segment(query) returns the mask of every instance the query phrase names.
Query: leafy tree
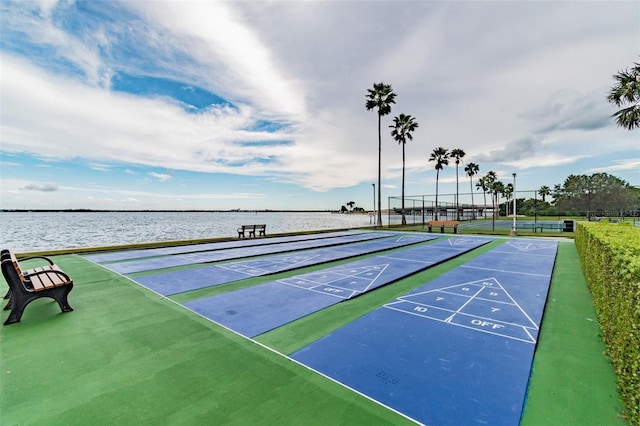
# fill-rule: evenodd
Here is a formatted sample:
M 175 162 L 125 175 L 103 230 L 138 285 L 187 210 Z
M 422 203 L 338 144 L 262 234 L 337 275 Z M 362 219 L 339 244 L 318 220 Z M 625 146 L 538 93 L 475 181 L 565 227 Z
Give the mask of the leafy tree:
M 459 196 L 458 173 L 458 168 L 460 163 L 465 155 L 465 152 L 461 149 L 456 148 L 451 150 L 450 157 L 455 160 L 456 170 L 456 220 L 460 220 L 459 213 Z
M 618 107 L 620 107 L 626 104 L 630 104 L 629 106 L 621 109 L 611 116 L 616 118 L 617 125 L 630 130 L 640 127 L 640 63 L 635 63 L 631 68 L 617 73 L 613 77 L 616 81 L 607 97 L 608 101 Z
M 518 199 L 517 206 L 518 212 L 520 212 L 524 215 L 529 216 L 557 216 L 558 214 L 556 208 L 552 206 L 549 202 L 543 201 L 538 200 L 534 198 L 529 198 L 521 202 Z
M 366 109 L 368 110 L 377 109 L 378 119 L 378 135 L 379 139 L 378 150 L 378 203 L 377 226 L 382 226 L 381 199 L 381 118 L 391 112 L 391 104 L 394 104 L 396 95 L 393 91 L 391 85 L 381 82 L 379 83 L 374 83 L 372 89 L 367 89 L 366 102 Z
M 449 164 L 449 154 L 448 150 L 442 147 L 439 147 L 434 149 L 430 156 L 429 161 L 434 161 L 437 174 L 436 179 L 436 187 L 435 210 L 435 220 L 438 220 L 438 189 L 439 175 L 439 171 Z
M 470 179 L 471 196 L 472 200 L 473 217 L 475 220 L 475 211 L 473 195 L 473 176 L 477 175 L 479 171 L 479 165 L 475 163 L 471 162 L 466 165 L 464 169 L 464 170 L 469 177 Z
M 354 201 L 348 201 L 350 202 L 346 203 L 347 207 L 348 205 L 350 209 L 353 210 L 353 205 L 354 207 L 355 203 Z
M 393 129 L 391 133 L 392 137 L 400 144 L 402 145 L 402 217 L 402 225 L 406 225 L 405 208 L 405 145 L 407 140 L 413 140 L 412 132 L 418 127 L 418 124 L 411 115 L 400 114 L 394 118 L 394 125 L 388 127 Z
M 542 201 L 545 202 L 546 200 L 546 196 L 552 195 L 551 194 L 551 189 L 547 186 L 541 186 L 538 192 L 541 196 L 542 197 Z
M 623 211 L 630 211 L 637 207 L 639 200 L 638 195 L 639 191 L 620 178 L 604 173 L 596 173 L 591 175 L 571 175 L 567 177 L 563 185 L 559 185 L 554 196 L 554 203 L 557 208 L 562 211 L 581 214 L 585 213 L 590 218 L 597 212 L 598 214 L 619 213 Z

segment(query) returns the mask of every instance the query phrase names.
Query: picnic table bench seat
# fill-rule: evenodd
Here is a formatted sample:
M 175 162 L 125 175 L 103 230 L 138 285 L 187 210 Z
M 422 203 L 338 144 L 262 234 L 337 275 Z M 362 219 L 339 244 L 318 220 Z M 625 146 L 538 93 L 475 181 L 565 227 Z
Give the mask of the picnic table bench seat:
M 428 224 L 428 232 L 434 232 L 432 231 L 434 227 L 440 227 L 440 231 L 441 233 L 445 233 L 445 228 L 452 228 L 454 234 L 457 234 L 458 232 L 459 221 L 429 221 Z
M 266 224 L 258 224 L 256 225 L 243 225 L 237 229 L 239 239 L 240 238 L 244 238 L 247 232 L 249 237 L 256 237 L 256 232 L 258 232 L 258 236 L 266 236 Z
M 68 295 L 73 287 L 73 281 L 60 267 L 44 256 L 34 256 L 20 260 L 44 259 L 48 264 L 23 271 L 16 257 L 12 252 L 3 250 L 1 258 L 1 269 L 9 288 L 6 296 L 9 300 L 3 310 L 12 310 L 3 325 L 13 324 L 20 321 L 25 308 L 30 303 L 38 298 L 47 297 L 54 299 L 58 304 L 62 312 L 74 311 L 68 303 Z

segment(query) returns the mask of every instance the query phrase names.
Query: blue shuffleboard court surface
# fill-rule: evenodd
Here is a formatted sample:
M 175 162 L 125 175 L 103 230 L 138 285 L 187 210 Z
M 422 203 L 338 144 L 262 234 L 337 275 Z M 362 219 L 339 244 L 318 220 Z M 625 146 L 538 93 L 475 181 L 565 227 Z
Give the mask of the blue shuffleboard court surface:
M 181 254 L 104 264 L 104 267 L 121 274 L 149 271 L 166 268 L 242 258 L 300 250 L 319 247 L 323 247 L 382 238 L 395 235 L 389 232 L 369 232 L 330 238 L 295 241 L 264 245 L 255 245 L 211 251 Z
M 356 320 L 291 355 L 293 359 L 389 407 L 422 424 L 433 425 L 519 425 L 525 400 L 532 362 L 557 250 L 557 242 L 525 240 L 512 240 L 489 251 Z
M 251 277 L 266 275 L 366 254 L 419 243 L 438 238 L 429 234 L 413 233 L 415 234 L 398 234 L 392 237 L 346 244 L 333 247 L 306 250 L 294 253 L 275 255 L 264 258 L 232 262 L 207 266 L 185 270 L 167 272 L 133 278 L 138 283 L 160 294 L 167 296 L 189 291 L 228 283 Z
M 199 314 L 242 335 L 251 338 L 329 306 L 398 280 L 483 245 L 493 240 L 489 238 L 476 238 L 452 237 L 421 246 L 407 248 L 385 255 L 380 255 L 311 273 L 303 274 L 284 279 L 184 303 L 186 307 Z
M 177 246 L 130 250 L 87 255 L 82 257 L 99 264 L 126 260 L 168 255 L 188 253 L 217 250 L 242 247 L 297 241 L 301 241 L 361 234 L 368 231 L 353 230 L 349 231 L 326 232 L 314 234 L 285 236 L 281 237 L 275 237 L 237 240 Z

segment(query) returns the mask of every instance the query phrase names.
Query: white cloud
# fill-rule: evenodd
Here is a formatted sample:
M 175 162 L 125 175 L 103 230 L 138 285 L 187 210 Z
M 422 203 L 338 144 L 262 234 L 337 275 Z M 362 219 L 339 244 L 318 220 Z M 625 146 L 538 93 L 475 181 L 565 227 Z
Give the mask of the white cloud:
M 172 176 L 169 174 L 163 174 L 154 172 L 150 172 L 149 175 L 157 179 L 162 182 L 169 180 Z
M 39 4 L 4 2 L 1 94 L 3 107 L 1 113 L 2 151 L 13 153 L 25 152 L 49 159 L 80 158 L 108 172 L 118 163 L 133 167 L 264 177 L 264 181 L 296 185 L 320 192 L 374 181 L 377 176 L 377 122 L 375 113 L 364 109 L 365 92 L 375 80 L 392 83 L 399 97 L 391 115 L 382 119 L 383 186 L 399 187 L 402 151 L 389 135 L 392 116 L 402 112 L 415 116 L 420 125 L 406 151 L 407 180 L 421 193 L 436 178 L 428 158 L 434 147 L 461 148 L 468 152 L 465 161 L 479 162 L 483 173 L 490 168 L 550 168 L 535 178 L 548 185 L 562 180 L 582 160 L 589 160 L 593 170 L 632 171 L 621 162 L 608 167 L 597 163 L 601 151 L 621 156 L 637 150 L 637 136 L 616 128 L 604 94 L 613 73 L 637 60 L 638 3 L 502 2 L 402 2 L 402 8 L 395 2 L 116 2 L 103 5 L 112 16 L 73 34 L 56 20 L 72 3 L 43 2 Z M 207 90 L 232 102 L 235 107 L 217 106 L 197 115 L 185 112 L 176 103 L 110 91 L 109 79 L 118 72 L 169 79 Z M 24 54 L 15 40 L 5 35 L 17 30 L 26 40 L 48 52 L 49 56 Z M 275 132 L 249 130 L 261 119 L 275 120 L 289 125 Z M 452 166 L 439 177 L 443 185 L 451 184 Z
M 268 46 L 262 43 L 258 34 L 254 33 L 249 22 L 243 22 L 241 17 L 229 4 L 221 2 L 191 2 L 187 8 L 183 2 L 158 2 L 152 3 L 138 2 L 129 4 L 145 15 L 152 25 L 171 31 L 171 36 L 162 40 L 173 48 L 187 54 L 201 65 L 209 66 L 217 71 L 213 77 L 213 87 L 216 92 L 228 93 L 232 99 L 250 103 L 260 108 L 257 113 L 271 118 L 300 121 L 307 119 L 304 104 L 304 92 L 296 85 L 291 76 L 287 76 Z M 231 91 L 224 86 L 233 87 Z
M 630 171 L 634 171 L 638 174 L 640 174 L 640 158 L 629 158 L 631 159 L 620 160 L 616 162 L 616 164 L 610 166 L 593 168 L 588 170 L 588 173 L 612 173 L 629 170 Z
M 289 135 L 285 133 L 252 132 L 243 129 L 252 125 L 251 108 L 213 107 L 204 114 L 188 114 L 175 106 L 156 99 L 146 99 L 87 86 L 59 77 L 46 74 L 12 55 L 4 54 L 2 62 L 2 81 L 3 117 L 2 121 L 3 149 L 10 152 L 28 152 L 39 155 L 61 158 L 75 157 L 210 172 L 233 172 L 233 163 L 251 163 L 254 159 L 278 155 L 283 147 L 243 146 L 237 143 L 245 140 L 265 141 L 288 139 Z M 266 167 L 253 166 L 256 173 L 264 172 Z
M 66 67 L 76 67 L 84 72 L 88 83 L 93 84 L 98 84 L 104 71 L 103 66 L 95 40 L 84 34 L 82 39 L 57 25 L 54 21 L 55 12 L 64 13 L 65 9 L 74 7 L 72 2 L 40 0 L 31 2 L 17 2 L 9 1 L 4 4 L 6 19 L 2 19 L 3 32 L 14 31 L 21 39 L 47 48 L 58 60 L 51 62 L 46 62 L 36 54 L 32 59 L 45 68 L 52 70 L 60 70 Z M 14 40 L 5 40 L 9 43 Z
M 21 189 L 30 191 L 43 192 L 53 192 L 58 191 L 59 188 L 57 184 L 45 183 L 30 183 L 21 188 Z

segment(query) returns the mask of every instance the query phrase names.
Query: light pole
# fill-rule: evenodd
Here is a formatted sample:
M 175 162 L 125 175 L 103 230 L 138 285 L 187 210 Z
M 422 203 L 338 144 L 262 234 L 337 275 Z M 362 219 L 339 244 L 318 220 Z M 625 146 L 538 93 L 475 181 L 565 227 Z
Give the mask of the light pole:
M 512 173 L 513 179 L 513 226 L 511 234 L 513 236 L 517 235 L 516 226 L 516 172 Z
M 373 191 L 373 214 L 374 220 L 375 222 L 376 212 L 376 195 L 375 191 L 376 187 L 375 183 L 372 183 Z

